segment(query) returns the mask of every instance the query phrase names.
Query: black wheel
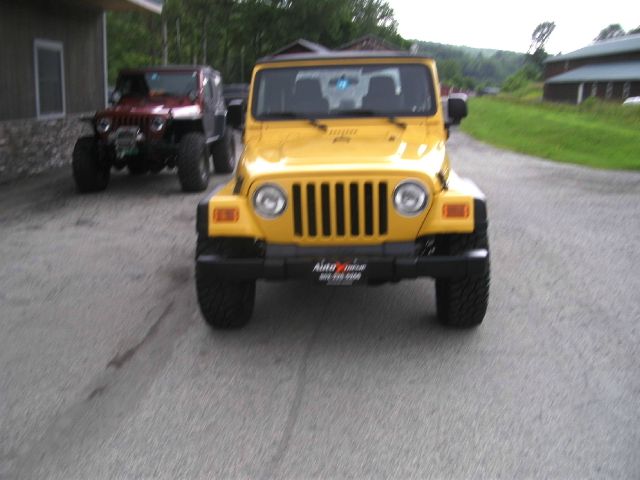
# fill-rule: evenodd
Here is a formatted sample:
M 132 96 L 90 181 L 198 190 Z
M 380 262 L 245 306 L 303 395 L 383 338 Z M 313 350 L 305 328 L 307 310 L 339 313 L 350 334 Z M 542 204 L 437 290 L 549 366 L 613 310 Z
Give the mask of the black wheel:
M 209 276 L 205 269 L 196 265 L 196 286 L 199 305 L 205 321 L 213 328 L 220 329 L 240 328 L 248 323 L 254 308 L 256 284 L 255 280 L 237 281 L 222 280 Z M 249 240 L 199 238 L 196 251 L 197 256 L 202 254 L 217 255 L 234 258 L 244 258 L 256 255 L 253 251 L 253 242 Z
M 234 171 L 236 157 L 235 152 L 235 144 L 232 131 L 228 126 L 222 138 L 214 144 L 212 150 L 214 166 L 216 173 L 230 173 Z
M 461 328 L 469 328 L 481 324 L 485 316 L 488 304 L 490 281 L 490 268 L 488 264 L 486 271 L 481 275 L 458 278 L 445 278 L 436 280 L 436 301 L 439 320 L 446 326 Z M 436 242 L 436 254 L 455 254 L 471 249 L 488 248 L 487 232 L 485 230 L 471 234 L 449 235 L 438 238 Z
M 88 136 L 78 139 L 73 150 L 72 161 L 72 165 L 73 175 L 76 185 L 78 191 L 84 193 L 104 190 L 108 185 L 110 177 L 110 166 L 100 158 L 99 147 L 94 137 Z
M 209 156 L 204 136 L 200 133 L 187 133 L 181 139 L 178 150 L 178 176 L 183 190 L 189 192 L 203 191 L 207 188 L 209 179 Z

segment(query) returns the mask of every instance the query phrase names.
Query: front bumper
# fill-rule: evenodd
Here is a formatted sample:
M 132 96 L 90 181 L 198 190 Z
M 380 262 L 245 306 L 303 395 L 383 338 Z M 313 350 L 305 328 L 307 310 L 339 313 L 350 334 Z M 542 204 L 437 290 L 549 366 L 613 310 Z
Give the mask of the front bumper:
M 199 255 L 196 260 L 198 268 L 212 278 L 232 280 L 268 279 L 273 280 L 300 279 L 318 279 L 318 265 L 339 261 L 346 262 L 353 262 L 367 267 L 362 271 L 364 279 L 376 281 L 393 281 L 423 277 L 443 278 L 462 277 L 480 275 L 487 271 L 489 264 L 489 253 L 487 249 L 470 250 L 456 255 L 432 255 L 421 257 L 398 255 L 372 255 L 346 254 L 330 249 L 316 249 L 308 255 L 274 255 L 268 255 L 264 258 L 227 258 L 216 255 Z
M 133 148 L 125 149 L 120 151 L 121 156 L 127 156 L 135 154 L 152 155 L 159 155 L 163 156 L 176 155 L 178 151 L 178 145 L 175 144 L 164 139 L 145 139 L 147 140 L 137 141 L 136 142 Z M 118 156 L 119 151 L 114 141 L 102 138 L 101 145 L 109 151 L 115 156 Z

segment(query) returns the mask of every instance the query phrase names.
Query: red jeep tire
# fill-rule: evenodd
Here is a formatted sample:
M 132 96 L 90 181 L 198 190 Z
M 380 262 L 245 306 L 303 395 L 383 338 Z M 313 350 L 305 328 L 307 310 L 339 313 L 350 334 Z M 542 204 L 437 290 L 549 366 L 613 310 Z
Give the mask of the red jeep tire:
M 232 173 L 234 169 L 236 160 L 235 149 L 235 142 L 232 130 L 228 127 L 227 127 L 222 138 L 215 143 L 212 148 L 213 160 L 216 173 Z
M 99 148 L 95 138 L 91 136 L 78 138 L 73 151 L 72 160 L 72 167 L 74 180 L 78 191 L 82 193 L 92 192 L 104 190 L 108 185 L 110 178 L 110 166 L 107 164 L 102 164 L 99 154 Z
M 190 192 L 196 192 L 206 190 L 209 180 L 209 154 L 203 133 L 194 132 L 185 134 L 181 139 L 178 150 L 178 175 L 183 191 Z

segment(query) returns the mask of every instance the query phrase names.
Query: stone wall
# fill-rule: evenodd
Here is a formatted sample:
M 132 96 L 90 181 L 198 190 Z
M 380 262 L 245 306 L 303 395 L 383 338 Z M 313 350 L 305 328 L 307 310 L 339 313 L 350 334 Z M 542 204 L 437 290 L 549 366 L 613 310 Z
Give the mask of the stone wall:
M 74 145 L 78 137 L 92 134 L 91 126 L 80 120 L 81 115 L 70 115 L 64 118 L 53 120 L 18 120 L 0 121 L 0 184 L 24 176 L 44 171 L 51 168 L 70 164 Z

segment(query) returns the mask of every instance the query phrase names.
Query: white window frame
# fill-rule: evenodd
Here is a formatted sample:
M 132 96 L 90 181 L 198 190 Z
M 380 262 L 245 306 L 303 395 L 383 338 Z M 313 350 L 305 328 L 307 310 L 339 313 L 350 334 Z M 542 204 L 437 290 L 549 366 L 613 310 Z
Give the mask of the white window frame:
M 34 42 L 33 53 L 36 102 L 36 113 L 37 119 L 43 120 L 52 119 L 58 119 L 66 116 L 66 95 L 64 63 L 64 47 L 62 42 L 40 39 L 35 39 Z M 62 111 L 53 113 L 41 114 L 40 109 L 39 73 L 38 66 L 38 49 L 46 49 L 55 51 L 60 53 L 60 64 L 62 97 Z

